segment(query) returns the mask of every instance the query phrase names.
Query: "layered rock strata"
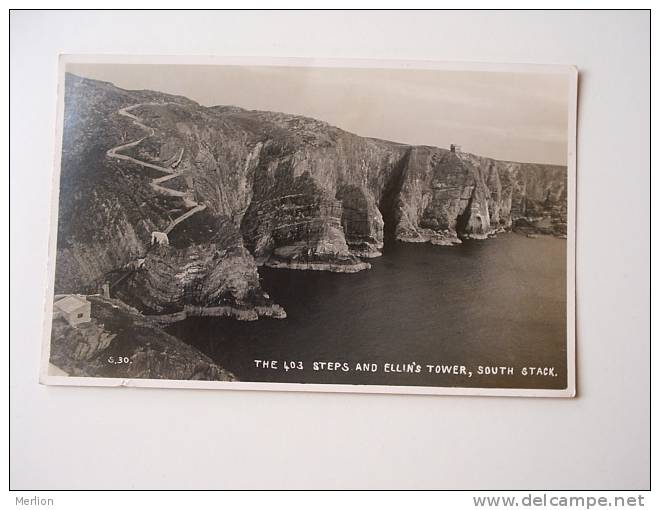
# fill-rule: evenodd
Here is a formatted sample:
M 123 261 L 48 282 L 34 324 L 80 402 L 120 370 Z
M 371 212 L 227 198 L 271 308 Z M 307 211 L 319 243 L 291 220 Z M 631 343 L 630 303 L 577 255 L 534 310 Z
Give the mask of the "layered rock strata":
M 56 276 L 56 292 L 93 292 L 108 278 L 138 259 L 144 259 L 140 269 L 132 272 L 117 288 L 116 294 L 146 313 L 175 317 L 190 314 L 223 314 L 252 319 L 261 316 L 285 316 L 260 287 L 258 265 L 282 268 L 352 272 L 369 269 L 369 258 L 381 255 L 385 239 L 451 245 L 470 238 L 484 238 L 512 228 L 527 234 L 566 235 L 566 167 L 504 161 L 427 146 L 412 146 L 357 136 L 314 119 L 274 112 L 250 111 L 228 106 L 204 107 L 188 99 L 150 91 L 126 91 L 107 83 L 67 75 Z M 132 157 L 177 170 L 167 187 L 174 190 L 191 190 L 192 198 L 165 195 L 151 184 L 156 175 L 128 161 L 113 160 L 105 155 L 108 149 L 146 136 L 117 111 L 140 104 L 130 111 L 154 132 L 129 149 Z M 167 247 L 150 248 L 151 232 L 165 230 L 173 219 L 185 213 L 193 200 L 206 208 L 174 228 Z

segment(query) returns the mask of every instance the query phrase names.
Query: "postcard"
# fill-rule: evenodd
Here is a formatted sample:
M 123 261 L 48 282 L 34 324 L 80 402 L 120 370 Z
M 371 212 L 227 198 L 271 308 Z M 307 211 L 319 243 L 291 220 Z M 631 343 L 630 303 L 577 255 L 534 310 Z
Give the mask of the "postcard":
M 571 66 L 346 60 L 66 55 L 60 61 L 49 275 L 41 382 L 54 385 L 128 386 L 458 395 L 571 397 L 575 395 L 575 214 L 577 70 Z

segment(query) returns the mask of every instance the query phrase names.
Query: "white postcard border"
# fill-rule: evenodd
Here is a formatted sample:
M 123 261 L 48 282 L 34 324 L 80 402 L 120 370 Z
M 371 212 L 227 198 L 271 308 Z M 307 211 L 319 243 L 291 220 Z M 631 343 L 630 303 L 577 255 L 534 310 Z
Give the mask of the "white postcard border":
M 204 56 L 74 55 L 60 55 L 57 84 L 57 104 L 54 171 L 52 185 L 48 267 L 46 292 L 44 296 L 44 318 L 39 382 L 44 385 L 149 388 L 211 389 L 234 390 L 396 394 L 460 396 L 540 397 L 576 397 L 576 371 L 576 226 L 578 69 L 573 65 L 520 64 L 449 62 L 406 60 L 301 58 Z M 155 379 L 135 379 L 67 376 L 49 374 L 49 367 L 56 254 L 64 106 L 64 79 L 66 65 L 71 63 L 120 64 L 218 65 L 253 66 L 398 69 L 566 74 L 569 82 L 568 103 L 567 209 L 568 213 L 566 257 L 566 292 L 567 387 L 563 389 L 474 388 L 456 387 L 367 385 L 340 384 L 206 381 Z

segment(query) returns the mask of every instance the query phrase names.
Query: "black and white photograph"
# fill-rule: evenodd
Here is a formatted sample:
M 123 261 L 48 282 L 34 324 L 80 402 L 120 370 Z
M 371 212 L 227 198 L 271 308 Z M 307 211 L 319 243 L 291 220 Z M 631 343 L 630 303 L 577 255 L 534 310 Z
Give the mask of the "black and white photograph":
M 278 6 L 167 5 L 96 8 L 74 2 L 68 9 L 11 9 L 9 14 L 8 175 L 5 226 L 9 270 L 6 288 L 10 506 L 72 509 L 296 508 L 656 508 L 651 473 L 653 355 L 652 346 L 652 210 L 651 121 L 651 9 L 532 9 L 378 4 L 373 10 L 350 4 Z
M 191 59 L 122 59 L 64 56 L 61 61 L 59 134 L 61 138 L 55 230 L 52 235 L 52 321 L 47 324 L 43 382 L 69 384 L 126 384 L 127 380 L 166 386 L 172 381 L 207 387 L 439 393 L 477 393 L 574 396 L 572 192 L 577 71 L 569 66 L 490 66 L 429 64 L 418 68 L 377 62 L 208 62 Z

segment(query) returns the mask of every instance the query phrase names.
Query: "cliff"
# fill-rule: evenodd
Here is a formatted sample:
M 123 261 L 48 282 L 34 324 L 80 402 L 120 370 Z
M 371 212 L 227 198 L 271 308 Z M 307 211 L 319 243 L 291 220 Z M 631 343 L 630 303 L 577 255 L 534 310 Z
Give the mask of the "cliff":
M 182 313 L 232 315 L 243 319 L 285 315 L 260 287 L 257 265 L 355 273 L 370 267 L 368 259 L 380 255 L 385 239 L 451 245 L 467 238 L 484 238 L 506 229 L 558 235 L 566 235 L 566 167 L 501 161 L 435 147 L 406 145 L 357 136 L 315 119 L 273 112 L 251 111 L 229 106 L 203 107 L 188 99 L 149 91 L 126 91 L 105 83 L 67 75 L 66 86 L 56 285 L 56 293 L 96 291 L 103 281 L 123 279 L 112 292 L 146 313 L 162 315 Z M 169 246 L 151 247 L 152 232 L 168 232 Z
M 243 320 L 254 320 L 261 316 L 280 318 L 286 317 L 284 310 L 270 300 L 269 296 L 260 289 L 259 277 L 254 259 L 244 246 L 238 230 L 228 218 L 215 218 L 200 213 L 194 220 L 177 231 L 176 237 L 172 236 L 173 245 L 157 246 L 150 250 L 135 273 L 113 289 L 116 296 L 145 313 L 157 315 L 172 315 L 171 319 L 180 319 L 182 310 L 186 315 L 202 315 L 231 316 Z M 207 235 L 206 242 L 196 243 L 192 234 L 197 235 L 200 231 Z

